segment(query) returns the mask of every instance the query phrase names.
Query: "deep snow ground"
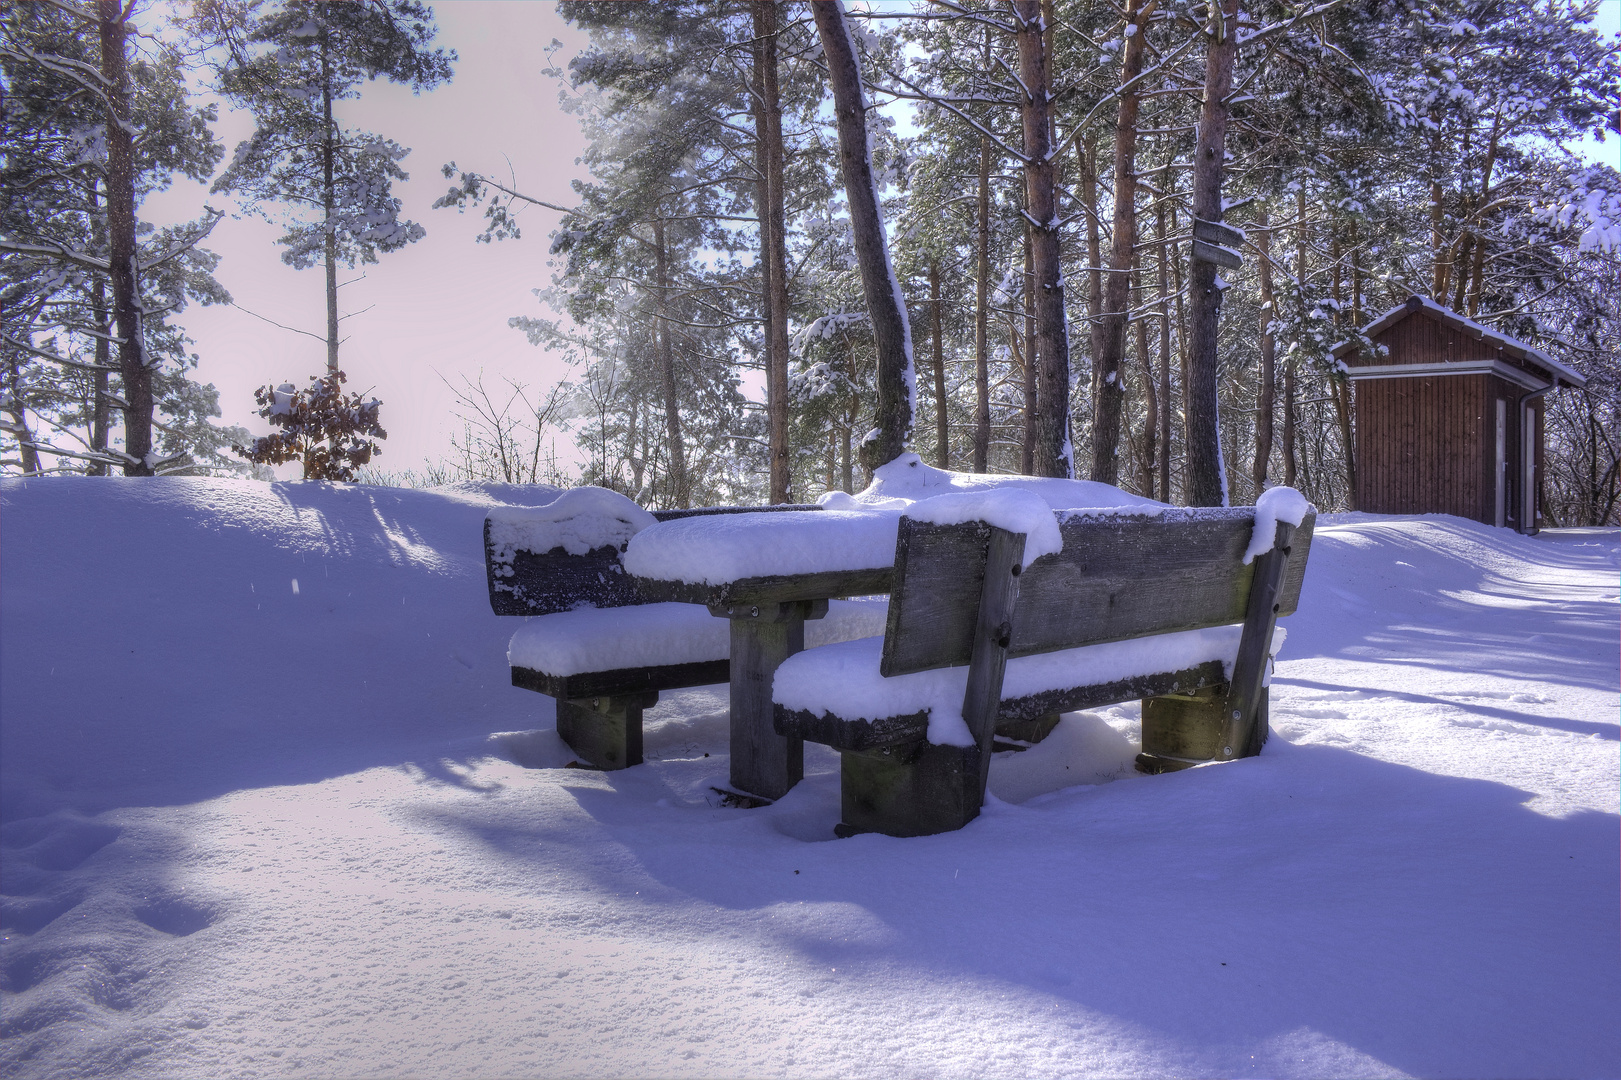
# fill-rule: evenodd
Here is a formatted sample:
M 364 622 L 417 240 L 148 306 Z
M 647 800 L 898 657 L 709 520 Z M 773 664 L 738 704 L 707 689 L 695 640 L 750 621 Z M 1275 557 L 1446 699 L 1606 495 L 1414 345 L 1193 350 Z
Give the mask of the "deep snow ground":
M 7 1076 L 1154 1075 L 1601 1077 L 1621 1074 L 1617 837 L 1618 539 L 1616 531 L 1550 532 L 1532 539 L 1450 518 L 1346 517 L 1320 524 L 1303 597 L 1273 687 L 1274 738 L 1260 758 L 1152 779 L 1131 773 L 1136 706 L 1072 714 L 1041 747 L 995 761 L 992 806 L 963 832 L 932 838 L 830 840 L 838 812 L 834 755 L 808 747 L 806 783 L 766 810 L 722 809 L 708 788 L 727 776 L 723 687 L 669 695 L 649 716 L 646 766 L 615 774 L 568 769 L 546 698 L 509 687 L 503 649 L 515 623 L 488 613 L 478 525 L 493 501 L 547 501 L 548 491 L 441 492 L 225 481 L 57 479 L 0 484 L 0 1067 Z M 513 742 L 553 768 L 518 768 Z

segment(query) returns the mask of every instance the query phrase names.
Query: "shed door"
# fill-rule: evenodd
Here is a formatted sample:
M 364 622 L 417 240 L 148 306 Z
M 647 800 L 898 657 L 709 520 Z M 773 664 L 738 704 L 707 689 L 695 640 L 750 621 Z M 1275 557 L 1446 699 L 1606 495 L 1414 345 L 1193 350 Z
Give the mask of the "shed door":
M 1536 423 L 1534 406 L 1525 406 L 1521 419 L 1521 473 L 1522 477 L 1520 529 L 1528 533 L 1536 529 L 1536 499 L 1537 491 L 1535 479 Z
M 1495 486 L 1495 511 L 1494 522 L 1497 527 L 1506 526 L 1507 496 L 1507 462 L 1506 458 L 1507 438 L 1507 401 L 1498 397 L 1496 401 L 1495 420 L 1495 447 L 1494 464 Z

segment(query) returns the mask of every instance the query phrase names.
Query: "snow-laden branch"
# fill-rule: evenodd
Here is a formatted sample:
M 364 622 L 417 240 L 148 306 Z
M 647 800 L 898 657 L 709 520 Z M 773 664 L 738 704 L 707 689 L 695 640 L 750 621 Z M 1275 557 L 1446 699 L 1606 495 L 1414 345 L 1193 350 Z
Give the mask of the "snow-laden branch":
M 37 357 L 75 370 L 117 372 L 122 369 L 115 366 L 100 365 L 71 359 L 49 350 L 43 350 L 23 342 L 9 335 L 0 335 L 0 338 L 6 345 Z
M 0 253 L 31 255 L 63 260 L 85 268 L 105 272 L 110 271 L 110 264 L 105 260 L 99 260 L 94 257 L 59 244 L 48 242 L 36 244 L 24 244 L 0 237 Z

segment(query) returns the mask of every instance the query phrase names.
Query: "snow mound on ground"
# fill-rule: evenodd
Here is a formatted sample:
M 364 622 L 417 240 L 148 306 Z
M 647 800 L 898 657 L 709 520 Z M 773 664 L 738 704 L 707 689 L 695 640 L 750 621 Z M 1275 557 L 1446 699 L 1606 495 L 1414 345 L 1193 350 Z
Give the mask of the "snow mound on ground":
M 490 614 L 481 553 L 484 514 L 544 495 L 193 479 L 0 481 L 0 1072 L 9 1077 L 207 1078 L 236 1075 L 626 1076 L 1165 1075 L 1610 1077 L 1621 1054 L 1617 952 L 1617 532 L 1557 532 L 1529 538 L 1447 517 L 1320 519 L 1298 614 L 1271 689 L 1272 740 L 1261 757 L 1157 778 L 1135 775 L 1136 704 L 1070 714 L 1044 743 L 993 761 L 987 810 L 964 831 L 930 838 L 830 840 L 839 812 L 837 756 L 806 746 L 806 779 L 777 804 L 749 811 L 721 804 L 729 766 L 725 686 L 666 694 L 646 713 L 646 765 L 614 774 L 580 770 L 553 731 L 549 699 L 511 687 L 503 652 L 519 621 Z

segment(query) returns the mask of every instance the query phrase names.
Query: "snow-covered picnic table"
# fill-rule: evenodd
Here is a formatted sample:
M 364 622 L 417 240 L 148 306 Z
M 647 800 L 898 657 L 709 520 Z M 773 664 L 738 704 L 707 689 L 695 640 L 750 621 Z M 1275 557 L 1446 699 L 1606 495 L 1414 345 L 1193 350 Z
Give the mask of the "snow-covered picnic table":
M 571 701 L 591 699 L 598 710 L 615 709 L 613 720 L 639 746 L 640 703 L 656 701 L 658 690 L 715 680 L 724 671 L 730 684 L 731 784 L 742 792 L 774 799 L 786 793 L 803 775 L 802 742 L 776 734 L 773 724 L 772 682 L 780 664 L 806 647 L 806 627 L 832 615 L 819 637 L 830 643 L 883 633 L 882 605 L 835 599 L 888 594 L 892 579 L 901 514 L 939 495 L 971 496 L 1015 487 L 1032 493 L 1050 508 L 1152 508 L 1161 505 L 1109 486 L 1085 481 L 954 473 L 933 469 L 910 453 L 876 471 L 874 483 L 858 495 L 830 492 L 813 508 L 744 512 L 650 513 L 611 492 L 577 490 L 555 509 L 503 517 L 492 514 L 488 536 L 492 594 L 546 591 L 549 612 L 516 634 L 509 655 L 516 684 L 550 694 L 559 701 L 559 728 L 583 751 L 587 725 Z M 502 579 L 502 558 L 510 575 L 515 550 L 541 552 L 560 547 L 576 557 L 549 563 L 545 581 Z M 729 646 L 723 654 L 694 620 L 697 612 L 679 605 L 703 605 L 710 615 L 729 620 Z M 590 676 L 607 672 L 619 696 Z M 592 615 L 573 608 L 625 604 Z M 640 665 L 650 676 L 638 682 L 627 670 Z M 618 766 L 640 760 L 637 751 L 617 757 Z M 646 697 L 627 696 L 633 681 Z M 502 613 L 525 614 L 520 605 Z
M 742 792 L 775 800 L 803 778 L 803 741 L 781 737 L 773 729 L 772 685 L 778 666 L 805 647 L 805 623 L 826 616 L 831 598 L 881 594 L 889 592 L 899 513 L 862 509 L 768 512 L 686 518 L 655 523 L 634 536 L 623 554 L 622 564 L 648 599 L 706 605 L 711 615 L 729 619 L 731 784 Z

